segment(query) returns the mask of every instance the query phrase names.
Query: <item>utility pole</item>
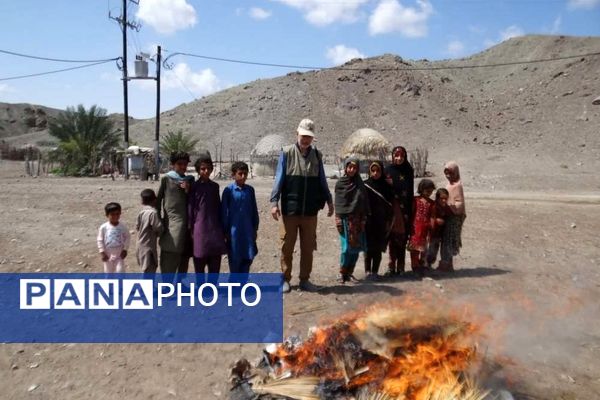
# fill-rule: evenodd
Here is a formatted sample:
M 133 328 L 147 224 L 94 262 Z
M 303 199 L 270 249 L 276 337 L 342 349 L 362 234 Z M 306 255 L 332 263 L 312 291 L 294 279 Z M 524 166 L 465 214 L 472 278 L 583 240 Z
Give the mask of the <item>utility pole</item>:
M 123 79 L 124 111 L 124 145 L 126 152 L 129 146 L 129 124 L 128 117 L 129 119 L 128 110 L 128 76 L 127 43 L 127 0 L 123 0 L 122 13 L 123 22 L 122 23 L 122 30 L 123 70 Z M 128 158 L 125 155 L 124 160 L 125 163 L 124 170 L 125 179 L 129 178 Z
M 156 105 L 155 138 L 154 144 L 155 162 L 156 177 L 158 178 L 160 171 L 159 143 L 160 121 L 160 84 L 161 62 L 161 47 L 160 44 L 157 48 L 156 73 Z
M 156 60 L 152 60 L 156 62 L 156 77 L 148 76 L 148 67 L 147 60 L 153 58 L 150 58 L 149 54 L 141 53 L 136 56 L 135 67 L 135 76 L 128 77 L 128 80 L 156 80 L 156 107 L 155 128 L 154 151 L 154 159 L 156 171 L 156 177 L 158 178 L 160 171 L 159 143 L 160 131 L 160 81 L 162 57 L 161 46 L 157 46 Z
M 124 108 L 124 144 L 126 151 L 129 146 L 129 125 L 128 102 L 128 72 L 127 49 L 127 29 L 134 29 L 139 32 L 140 26 L 137 22 L 131 22 L 127 20 L 127 0 L 123 0 L 122 5 L 122 13 L 120 17 L 114 17 L 109 13 L 109 18 L 118 22 L 122 31 L 122 38 L 123 64 L 122 68 L 123 76 L 122 78 L 123 82 Z M 124 159 L 124 171 L 125 179 L 129 179 L 128 161 L 126 156 Z M 138 4 L 138 0 L 131 0 L 133 3 Z

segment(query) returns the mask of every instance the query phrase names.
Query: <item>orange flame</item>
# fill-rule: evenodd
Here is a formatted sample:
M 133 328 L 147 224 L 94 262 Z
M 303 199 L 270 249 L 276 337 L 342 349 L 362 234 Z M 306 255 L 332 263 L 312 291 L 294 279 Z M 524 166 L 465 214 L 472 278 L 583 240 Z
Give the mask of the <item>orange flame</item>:
M 278 374 L 291 373 L 292 377 L 318 376 L 323 381 L 337 381 L 349 392 L 364 387 L 396 397 L 408 400 L 425 400 L 430 398 L 433 390 L 457 391 L 478 360 L 476 348 L 476 339 L 479 333 L 479 327 L 456 316 L 449 316 L 414 303 L 400 305 L 376 306 L 363 312 L 345 316 L 329 325 L 316 328 L 305 342 L 294 348 L 281 344 L 271 356 L 281 362 Z

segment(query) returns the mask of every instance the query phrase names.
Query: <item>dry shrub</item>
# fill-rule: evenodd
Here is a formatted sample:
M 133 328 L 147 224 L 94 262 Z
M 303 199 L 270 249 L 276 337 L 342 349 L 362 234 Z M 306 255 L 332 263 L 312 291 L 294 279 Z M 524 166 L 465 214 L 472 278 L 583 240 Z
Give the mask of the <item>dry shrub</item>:
M 413 167 L 415 173 L 415 177 L 423 177 L 427 176 L 427 172 L 428 152 L 427 148 L 419 147 L 410 153 L 410 162 Z

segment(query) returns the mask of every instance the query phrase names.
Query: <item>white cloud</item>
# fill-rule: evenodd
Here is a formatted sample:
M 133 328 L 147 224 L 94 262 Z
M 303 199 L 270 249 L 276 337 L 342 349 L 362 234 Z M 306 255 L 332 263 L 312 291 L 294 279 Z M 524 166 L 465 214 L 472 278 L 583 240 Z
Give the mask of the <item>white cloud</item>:
M 360 8 L 370 0 L 342 0 L 334 1 L 312 0 L 274 0 L 304 12 L 304 18 L 311 24 L 319 26 L 325 26 L 337 22 L 351 23 L 357 21 L 360 16 Z
M 210 68 L 205 69 L 195 72 L 185 63 L 177 63 L 172 70 L 162 70 L 164 71 L 161 77 L 161 88 L 166 90 L 175 89 L 190 91 L 197 97 L 205 96 L 216 92 L 223 89 L 224 85 Z M 155 85 L 154 81 L 141 81 L 142 86 L 147 89 L 155 89 Z
M 465 46 L 461 41 L 457 40 L 453 40 L 448 43 L 446 48 L 445 53 L 446 54 L 452 57 L 459 57 L 464 55 L 465 53 Z
M 264 20 L 269 18 L 272 14 L 272 12 L 258 7 L 252 7 L 249 11 L 249 16 L 254 19 L 259 20 Z
M 484 46 L 487 48 L 497 45 L 500 42 L 492 40 L 488 38 L 489 39 L 484 40 Z
M 515 25 L 511 25 L 505 29 L 500 32 L 500 41 L 505 41 L 512 38 L 525 35 L 523 29 Z
M 115 71 L 111 72 L 103 72 L 100 74 L 100 78 L 102 81 L 111 82 L 117 82 L 121 81 L 122 77 L 122 73 Z
M 157 43 L 147 43 L 147 44 L 143 46 L 142 51 L 148 54 L 152 57 L 157 54 L 157 48 L 159 44 Z M 165 57 L 164 53 L 163 52 L 163 57 Z
M 559 33 L 562 22 L 562 18 L 560 14 L 554 21 L 552 27 L 550 31 L 550 33 L 554 34 Z
M 355 48 L 347 47 L 344 45 L 338 45 L 327 49 L 326 54 L 327 59 L 334 65 L 339 65 L 344 63 L 352 59 L 366 57 L 359 50 Z
M 512 25 L 499 32 L 498 39 L 494 40 L 487 38 L 484 42 L 484 46 L 487 48 L 494 46 L 502 42 L 512 38 L 525 35 L 525 33 L 523 29 L 516 25 Z
M 471 33 L 478 34 L 483 34 L 486 30 L 485 28 L 477 25 L 470 25 L 469 24 L 468 29 Z
M 6 84 L 4 84 L 0 83 L 0 93 L 14 93 L 15 91 L 12 87 Z
M 136 15 L 140 20 L 154 28 L 158 32 L 164 34 L 169 34 L 194 26 L 197 21 L 196 12 L 193 6 L 189 4 L 186 0 L 144 0 L 140 2 L 138 11 Z
M 405 7 L 397 0 L 381 0 L 372 14 L 369 19 L 369 33 L 373 35 L 397 32 L 406 37 L 414 38 L 427 36 L 428 32 L 427 22 L 433 11 L 432 5 L 426 0 L 417 0 L 418 7 Z
M 569 8 L 574 9 L 592 9 L 600 5 L 600 0 L 569 0 L 568 3 Z

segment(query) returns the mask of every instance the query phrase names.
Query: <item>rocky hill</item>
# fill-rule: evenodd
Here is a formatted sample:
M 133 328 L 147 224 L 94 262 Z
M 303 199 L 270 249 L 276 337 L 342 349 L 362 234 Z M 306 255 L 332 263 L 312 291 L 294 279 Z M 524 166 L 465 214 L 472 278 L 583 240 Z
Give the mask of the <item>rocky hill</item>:
M 161 117 L 161 132 L 182 130 L 199 138 L 202 146 L 213 150 L 222 143 L 224 157 L 234 154 L 246 159 L 254 145 L 264 136 L 276 133 L 293 140 L 296 126 L 302 118 L 309 117 L 317 123 L 317 146 L 330 157 L 337 155 L 345 139 L 356 129 L 367 127 L 378 130 L 394 143 L 402 144 L 411 150 L 422 146 L 429 150 L 433 170 L 439 169 L 444 160 L 452 158 L 463 164 L 470 179 L 492 187 L 498 185 L 540 188 L 549 186 L 546 178 L 561 175 L 549 184 L 564 187 L 572 179 L 571 175 L 584 176 L 585 188 L 597 190 L 600 184 L 593 176 L 600 166 L 600 106 L 592 103 L 600 94 L 600 55 L 535 63 L 473 68 L 467 66 L 563 57 L 600 51 L 600 37 L 526 36 L 509 40 L 468 58 L 430 62 L 426 60 L 412 61 L 393 55 L 353 60 L 340 68 L 289 74 L 276 78 L 246 83 L 164 112 Z M 155 121 L 143 120 L 131 126 L 131 140 L 142 145 L 151 145 Z M 533 178 L 519 183 L 524 174 Z
M 261 137 L 275 133 L 286 135 L 292 141 L 296 124 L 306 116 L 316 121 L 318 146 L 327 154 L 336 155 L 346 138 L 356 129 L 366 127 L 377 129 L 395 143 L 405 144 L 408 148 L 425 147 L 436 156 L 468 159 L 472 163 L 482 157 L 497 161 L 503 158 L 511 158 L 506 167 L 515 168 L 512 158 L 502 154 L 553 159 L 558 169 L 562 165 L 577 167 L 577 162 L 594 163 L 598 158 L 600 107 L 591 103 L 600 93 L 600 55 L 545 62 L 481 68 L 456 68 L 479 64 L 496 64 L 516 60 L 530 60 L 561 57 L 600 51 L 600 37 L 526 36 L 511 39 L 469 58 L 431 62 L 426 60 L 410 61 L 391 55 L 350 61 L 341 68 L 290 74 L 273 79 L 250 82 L 175 108 L 164 113 L 161 118 L 161 130 L 192 132 L 207 148 L 212 148 L 223 140 L 224 155 L 230 154 L 230 149 L 244 158 Z M 154 121 L 146 120 L 132 127 L 132 137 L 142 143 L 151 143 Z M 457 69 L 437 69 L 451 66 Z M 402 68 L 417 68 L 408 71 Z
M 47 147 L 52 145 L 56 141 L 48 133 L 48 123 L 52 119 L 65 110 L 56 109 L 38 105 L 5 103 L 0 102 L 0 140 L 6 141 L 10 144 L 17 147 L 26 144 L 36 145 L 39 147 Z M 123 114 L 114 113 L 108 116 L 114 123 L 116 129 L 123 129 Z M 135 124 L 138 120 L 130 117 L 130 125 Z
M 57 115 L 61 110 L 36 105 L 24 104 L 12 104 L 0 102 L 0 138 L 4 138 L 42 131 L 46 130 L 48 125 L 48 119 Z

